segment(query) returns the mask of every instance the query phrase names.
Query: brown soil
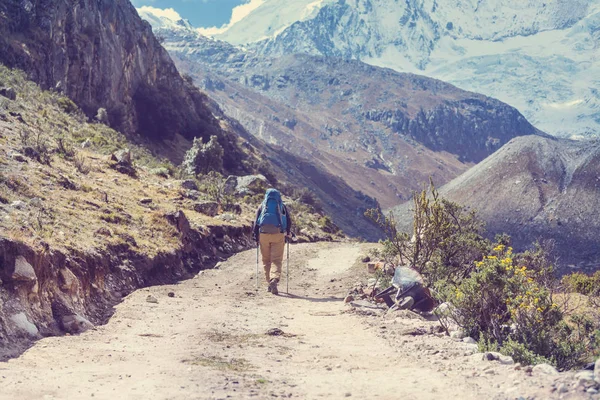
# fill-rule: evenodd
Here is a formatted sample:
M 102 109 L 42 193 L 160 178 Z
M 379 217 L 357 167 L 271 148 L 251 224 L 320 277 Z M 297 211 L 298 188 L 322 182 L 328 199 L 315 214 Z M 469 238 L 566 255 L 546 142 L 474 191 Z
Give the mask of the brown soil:
M 436 399 L 441 397 L 463 399 L 537 397 L 550 399 L 555 381 L 564 377 L 529 376 L 521 370 L 494 362 L 474 361 L 465 344 L 443 336 L 429 333 L 436 324 L 409 313 L 385 317 L 362 316 L 342 301 L 344 294 L 363 272 L 357 260 L 364 250 L 358 244 L 303 244 L 291 246 L 289 296 L 284 278 L 280 284 L 281 296 L 270 295 L 261 279 L 260 292 L 255 293 L 256 252 L 252 250 L 236 255 L 216 269 L 200 273 L 196 278 L 171 286 L 158 286 L 134 292 L 121 303 L 109 323 L 79 336 L 44 338 L 20 357 L 0 364 L 0 399 L 116 399 L 198 399 L 290 397 L 295 398 L 325 398 Z M 284 335 L 270 336 L 265 333 L 272 328 L 279 328 Z M 149 295 L 155 296 L 159 303 L 146 302 Z

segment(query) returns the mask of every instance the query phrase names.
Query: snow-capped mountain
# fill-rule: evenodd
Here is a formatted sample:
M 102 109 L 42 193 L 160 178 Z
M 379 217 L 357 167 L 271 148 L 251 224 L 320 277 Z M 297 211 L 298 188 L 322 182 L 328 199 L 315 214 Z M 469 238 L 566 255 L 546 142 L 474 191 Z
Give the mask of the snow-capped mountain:
M 600 0 L 367 0 L 255 0 L 253 9 L 233 23 L 215 32 L 213 37 L 271 56 L 300 53 L 358 59 L 371 64 L 431 76 L 454 84 L 463 89 L 479 92 L 502 100 L 518 108 L 538 128 L 557 136 L 600 135 L 600 54 Z

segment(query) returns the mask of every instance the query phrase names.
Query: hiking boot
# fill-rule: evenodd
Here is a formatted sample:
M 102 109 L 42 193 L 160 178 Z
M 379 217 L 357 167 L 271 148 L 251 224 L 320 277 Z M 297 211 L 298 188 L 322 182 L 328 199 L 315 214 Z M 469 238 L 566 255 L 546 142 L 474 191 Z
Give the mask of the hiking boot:
M 277 295 L 278 294 L 277 281 L 278 280 L 274 279 L 272 280 L 271 281 L 269 287 L 271 293 L 275 295 Z
M 268 292 L 272 292 L 272 287 L 270 282 L 267 289 Z

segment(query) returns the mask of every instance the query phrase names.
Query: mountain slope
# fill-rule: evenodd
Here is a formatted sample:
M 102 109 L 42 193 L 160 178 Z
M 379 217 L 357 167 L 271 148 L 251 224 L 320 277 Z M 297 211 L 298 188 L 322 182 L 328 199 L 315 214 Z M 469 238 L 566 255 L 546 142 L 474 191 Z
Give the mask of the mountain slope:
M 424 0 L 393 1 L 385 0 L 328 0 L 317 2 L 297 14 L 295 22 L 277 18 L 287 7 L 287 2 L 280 0 L 266 0 L 243 19 L 222 32 L 215 34 L 215 38 L 252 48 L 262 54 L 273 56 L 300 53 L 356 59 L 401 71 L 416 72 L 452 83 L 464 89 L 486 94 L 515 106 L 537 127 L 551 134 L 564 136 L 600 134 L 600 86 L 595 77 L 600 71 L 600 2 L 596 0 L 554 0 L 546 2 L 510 0 L 454 0 L 450 1 Z
M 156 23 L 155 30 L 181 70 L 191 73 L 199 85 L 216 100 L 227 114 L 241 121 L 252 134 L 269 142 L 284 146 L 291 152 L 322 166 L 336 176 L 340 176 L 354 188 L 378 199 L 385 206 L 392 206 L 408 196 L 432 175 L 444 183 L 466 169 L 469 163 L 480 161 L 514 136 L 539 133 L 516 110 L 494 99 L 460 90 L 443 82 L 411 74 L 401 74 L 388 69 L 373 67 L 358 61 L 303 55 L 292 55 L 273 58 L 240 49 L 221 41 L 209 39 L 175 21 L 166 21 Z
M 208 137 L 212 134 L 222 134 L 205 96 L 182 79 L 169 56 L 155 38 L 149 25 L 138 17 L 135 9 L 128 0 L 103 1 L 87 0 L 75 2 L 63 0 L 41 0 L 27 1 L 7 0 L 0 3 L 0 62 L 10 67 L 25 70 L 30 78 L 46 89 L 56 89 L 70 97 L 90 117 L 95 116 L 99 108 L 106 109 L 112 126 L 126 133 L 136 133 L 155 140 L 172 139 L 178 134 L 190 140 L 195 136 Z M 227 145 L 228 140 L 222 140 L 223 145 Z
M 600 238 L 597 233 L 600 228 L 600 218 L 597 211 L 600 205 L 600 141 L 574 141 L 533 136 L 514 138 L 500 150 L 440 189 L 440 195 L 479 211 L 479 215 L 487 222 L 487 229 L 490 236 L 504 232 L 511 235 L 516 248 L 523 249 L 537 239 L 553 239 L 556 243 L 556 252 L 562 265 L 581 262 L 585 265 L 597 266 L 599 259 Z M 411 223 L 410 203 L 394 209 L 402 227 L 407 230 Z

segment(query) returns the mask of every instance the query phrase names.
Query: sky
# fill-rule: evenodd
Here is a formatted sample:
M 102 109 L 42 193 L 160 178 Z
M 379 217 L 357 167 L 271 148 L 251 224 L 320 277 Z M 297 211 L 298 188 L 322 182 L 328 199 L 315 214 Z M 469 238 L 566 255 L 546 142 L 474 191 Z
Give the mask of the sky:
M 132 0 L 133 5 L 138 8 L 142 6 L 149 6 L 162 9 L 167 9 L 172 8 L 182 17 L 189 20 L 192 25 L 199 28 L 220 27 L 229 23 L 231 19 L 233 8 L 250 2 L 250 0 Z

